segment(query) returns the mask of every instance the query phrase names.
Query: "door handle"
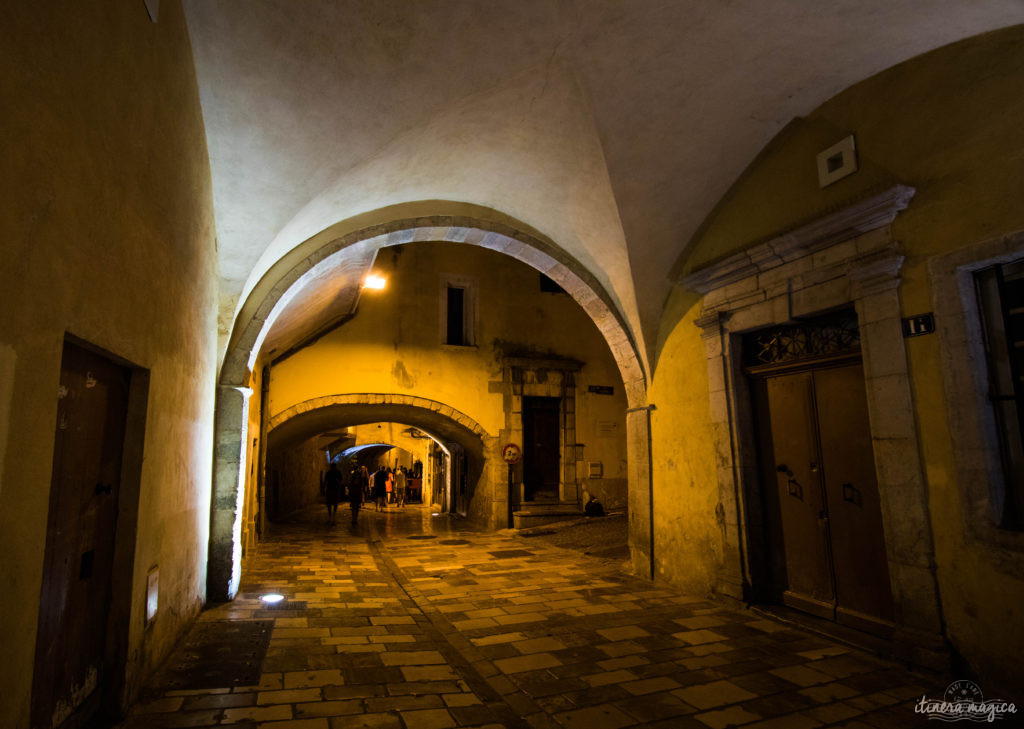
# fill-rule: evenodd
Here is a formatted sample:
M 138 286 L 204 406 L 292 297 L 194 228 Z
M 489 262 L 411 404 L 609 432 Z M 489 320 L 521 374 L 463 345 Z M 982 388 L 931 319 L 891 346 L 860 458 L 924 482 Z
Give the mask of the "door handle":
M 793 478 L 793 473 L 786 464 L 777 464 L 776 469 L 777 473 L 784 474 L 787 478 L 787 489 L 789 495 L 803 501 L 803 492 L 801 484 Z
M 852 503 L 858 507 L 862 507 L 862 495 L 860 491 L 850 483 L 842 483 L 842 496 L 844 501 Z

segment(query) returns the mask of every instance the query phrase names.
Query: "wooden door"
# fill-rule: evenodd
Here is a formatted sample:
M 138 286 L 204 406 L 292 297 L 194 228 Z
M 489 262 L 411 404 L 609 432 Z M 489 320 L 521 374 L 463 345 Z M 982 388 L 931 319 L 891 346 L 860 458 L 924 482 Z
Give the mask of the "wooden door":
M 767 418 L 762 412 L 759 422 L 770 430 L 760 433 L 766 487 L 774 490 L 764 498 L 770 545 L 783 551 L 781 558 L 775 555 L 773 580 L 784 604 L 833 620 L 875 632 L 887 632 L 893 616 L 888 567 L 862 369 L 858 363 L 763 375 L 754 385 L 762 390 L 761 407 L 767 407 Z
M 888 624 L 894 617 L 887 559 L 862 368 L 857 365 L 816 370 L 814 376 L 820 442 L 828 506 L 837 598 L 837 620 L 864 629 L 874 629 L 874 623 Z
M 131 371 L 71 343 L 66 343 L 62 360 L 56 431 L 32 695 L 32 722 L 34 727 L 78 726 L 101 708 L 104 686 L 112 679 L 113 668 L 106 657 L 119 492 Z
M 818 452 L 812 374 L 806 372 L 785 376 L 768 378 L 767 387 L 771 433 L 774 452 L 771 467 L 775 480 L 786 569 L 783 597 L 785 603 L 830 619 L 834 615 L 835 600 L 829 544 L 826 504 Z
M 561 399 L 554 397 L 524 397 L 522 408 L 524 446 L 523 451 L 523 478 L 526 501 L 557 501 L 559 497 L 560 469 L 560 417 Z

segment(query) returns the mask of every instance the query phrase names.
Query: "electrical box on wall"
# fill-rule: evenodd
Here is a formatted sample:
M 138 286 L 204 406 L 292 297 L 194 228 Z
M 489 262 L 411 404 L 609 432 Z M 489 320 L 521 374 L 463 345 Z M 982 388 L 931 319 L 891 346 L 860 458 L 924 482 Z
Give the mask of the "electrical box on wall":
M 857 171 L 858 167 L 854 135 L 851 135 L 821 152 L 817 156 L 817 167 L 820 187 L 825 187 Z
M 593 479 L 597 479 L 602 478 L 603 472 L 602 462 L 594 461 L 588 462 L 588 478 Z

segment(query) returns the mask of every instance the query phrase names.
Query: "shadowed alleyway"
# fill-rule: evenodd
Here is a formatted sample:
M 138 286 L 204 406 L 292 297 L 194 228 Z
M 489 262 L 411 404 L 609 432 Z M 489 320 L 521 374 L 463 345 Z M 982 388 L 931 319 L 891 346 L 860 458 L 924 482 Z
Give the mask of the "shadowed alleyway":
M 383 727 L 426 729 L 466 726 L 617 728 L 630 726 L 699 727 L 903 727 L 928 723 L 912 709 L 918 697 L 941 693 L 946 684 L 939 677 L 923 678 L 858 652 L 747 612 L 687 596 L 617 572 L 617 560 L 599 560 L 534 539 L 473 531 L 419 506 L 402 511 L 363 512 L 357 531 L 349 531 L 346 510 L 335 527 L 327 527 L 320 509 L 276 529 L 245 566 L 242 589 L 234 602 L 204 612 L 183 645 L 158 676 L 124 727 L 200 727 L 224 725 L 316 729 Z M 261 604 L 259 595 L 280 592 L 286 599 L 273 608 Z

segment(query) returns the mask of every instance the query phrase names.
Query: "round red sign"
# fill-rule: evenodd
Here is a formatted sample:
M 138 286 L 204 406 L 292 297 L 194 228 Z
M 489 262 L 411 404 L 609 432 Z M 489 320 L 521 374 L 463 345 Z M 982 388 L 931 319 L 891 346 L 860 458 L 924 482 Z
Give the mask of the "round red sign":
M 513 443 L 505 445 L 502 450 L 502 456 L 504 461 L 510 464 L 516 463 L 520 460 L 521 454 L 521 450 L 519 446 Z

